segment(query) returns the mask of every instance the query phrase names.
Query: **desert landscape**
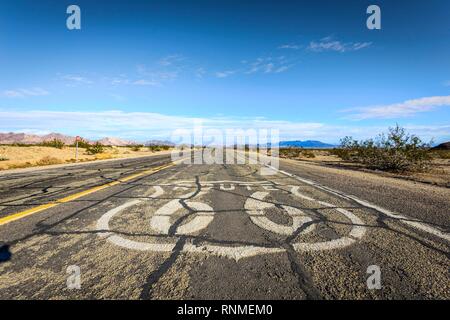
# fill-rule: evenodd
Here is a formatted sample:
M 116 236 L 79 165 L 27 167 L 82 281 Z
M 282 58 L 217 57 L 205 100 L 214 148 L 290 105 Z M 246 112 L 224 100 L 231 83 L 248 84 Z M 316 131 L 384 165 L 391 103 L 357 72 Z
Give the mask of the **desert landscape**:
M 287 148 L 282 148 L 280 151 L 280 157 L 318 166 L 328 167 L 350 171 L 360 171 L 388 177 L 410 180 L 417 182 L 430 184 L 443 187 L 450 187 L 450 150 L 442 149 L 429 150 L 431 159 L 429 166 L 426 170 L 419 171 L 392 172 L 372 169 L 362 164 L 344 160 L 334 153 L 334 150 L 326 149 L 309 149 Z
M 151 141 L 145 146 L 132 141 L 116 138 L 104 138 L 97 141 L 91 141 L 82 139 L 79 143 L 78 152 L 76 156 L 75 137 L 65 135 L 58 133 L 54 133 L 40 136 L 21 133 L 0 133 L 0 170 L 5 170 L 70 163 L 123 158 L 129 158 L 153 155 L 159 153 L 164 152 L 170 149 L 169 143 L 165 142 Z

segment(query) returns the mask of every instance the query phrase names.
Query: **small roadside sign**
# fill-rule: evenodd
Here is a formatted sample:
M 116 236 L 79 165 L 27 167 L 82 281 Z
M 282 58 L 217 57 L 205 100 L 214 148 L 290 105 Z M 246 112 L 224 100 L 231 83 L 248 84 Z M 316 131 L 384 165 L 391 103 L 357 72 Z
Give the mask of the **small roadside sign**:
M 78 142 L 82 140 L 80 136 L 76 136 L 75 140 L 76 142 L 75 160 L 75 162 L 78 162 Z

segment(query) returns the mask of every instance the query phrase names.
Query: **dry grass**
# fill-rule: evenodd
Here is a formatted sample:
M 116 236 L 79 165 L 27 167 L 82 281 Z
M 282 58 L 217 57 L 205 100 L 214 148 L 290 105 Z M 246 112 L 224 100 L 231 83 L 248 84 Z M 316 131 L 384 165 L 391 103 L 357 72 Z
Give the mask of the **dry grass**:
M 58 164 L 62 163 L 62 161 L 54 157 L 49 156 L 45 156 L 36 162 L 36 165 L 40 166 L 51 165 Z
M 75 163 L 75 148 L 66 146 L 61 149 L 51 147 L 39 146 L 10 146 L 0 145 L 0 170 L 15 169 L 36 166 L 42 166 L 54 164 L 69 163 Z M 155 152 L 143 147 L 138 151 L 134 151 L 128 147 L 105 147 L 102 153 L 100 153 L 93 155 L 87 154 L 86 149 L 82 148 L 79 148 L 78 153 L 78 158 L 79 162 L 91 161 L 118 158 L 125 158 L 155 154 Z

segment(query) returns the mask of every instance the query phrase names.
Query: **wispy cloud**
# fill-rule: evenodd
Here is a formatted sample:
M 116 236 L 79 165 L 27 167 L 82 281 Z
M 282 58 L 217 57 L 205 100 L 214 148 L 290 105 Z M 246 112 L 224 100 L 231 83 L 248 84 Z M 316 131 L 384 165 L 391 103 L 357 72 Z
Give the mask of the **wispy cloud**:
M 206 68 L 200 67 L 198 68 L 194 71 L 195 78 L 196 77 L 198 79 L 203 79 L 203 78 L 206 74 L 207 73 L 205 69 Z
M 186 58 L 179 54 L 172 54 L 174 55 L 169 55 L 164 57 L 159 60 L 159 63 L 160 65 L 165 67 L 170 66 L 177 64 L 182 61 Z
M 450 87 L 450 80 L 445 82 L 444 81 L 443 85 L 449 87 Z
M 298 50 L 302 48 L 302 46 L 297 44 L 291 43 L 289 44 L 284 44 L 279 46 L 278 49 L 287 49 Z
M 331 51 L 339 52 L 341 53 L 353 51 L 357 51 L 368 47 L 372 45 L 372 42 L 342 42 L 333 38 L 333 37 L 329 36 L 321 39 L 318 41 L 311 41 L 307 49 L 310 51 L 318 52 Z
M 9 98 L 21 98 L 37 96 L 45 96 L 50 94 L 48 91 L 38 87 L 33 87 L 35 88 L 25 89 L 20 89 L 6 90 L 1 93 L 2 96 Z
M 290 69 L 290 68 L 296 64 L 284 56 L 273 57 L 269 56 L 270 57 L 262 57 L 258 58 L 254 61 L 246 64 L 248 65 L 248 69 L 244 73 L 248 74 L 259 73 L 257 72 L 264 73 L 279 73 L 284 72 Z
M 226 78 L 236 73 L 238 71 L 234 70 L 227 70 L 225 71 L 220 71 L 215 73 L 215 76 L 218 78 Z
M 132 81 L 124 76 L 119 76 L 121 77 L 112 77 L 114 78 L 105 77 L 106 81 L 111 82 L 109 83 L 115 86 L 118 85 L 123 85 L 130 84 Z
M 163 83 L 177 79 L 180 73 L 181 67 L 179 66 L 174 66 L 173 62 L 165 62 L 162 67 L 152 68 L 142 64 L 138 65 L 137 68 L 138 74 L 146 78 L 146 80 L 153 83 L 158 85 L 162 85 Z
M 288 59 L 284 56 L 280 56 L 276 57 L 269 56 L 267 57 L 260 57 L 252 61 L 244 60 L 241 61 L 242 67 L 235 69 L 216 72 L 215 76 L 219 78 L 226 78 L 232 75 L 239 74 L 245 74 L 247 75 L 259 73 L 262 74 L 273 74 L 285 72 L 295 65 L 295 62 Z
M 73 75 L 69 74 L 67 75 L 63 75 L 61 78 L 64 80 L 66 80 L 72 83 L 81 84 L 92 84 L 93 82 L 93 81 L 85 77 L 78 75 Z
M 341 111 L 352 113 L 346 118 L 355 120 L 374 119 L 389 119 L 409 117 L 415 114 L 433 110 L 438 107 L 446 106 L 450 106 L 450 96 L 433 96 L 431 97 L 426 97 L 404 101 L 404 102 L 386 105 L 380 105 L 358 108 L 347 109 Z
M 157 82 L 144 79 L 140 79 L 133 82 L 134 85 L 145 86 L 157 86 L 160 84 Z

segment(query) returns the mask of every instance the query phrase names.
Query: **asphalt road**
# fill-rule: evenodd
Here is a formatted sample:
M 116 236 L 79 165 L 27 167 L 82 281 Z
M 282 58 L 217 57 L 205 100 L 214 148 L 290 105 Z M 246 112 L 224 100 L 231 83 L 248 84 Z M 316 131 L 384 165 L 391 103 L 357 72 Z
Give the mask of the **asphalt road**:
M 261 165 L 171 165 L 168 155 L 0 175 L 0 299 L 385 299 L 450 299 L 449 253 L 450 237 L 450 189 L 442 188 L 363 173 L 322 167 L 293 161 L 280 161 L 280 170 L 271 175 L 261 175 Z

